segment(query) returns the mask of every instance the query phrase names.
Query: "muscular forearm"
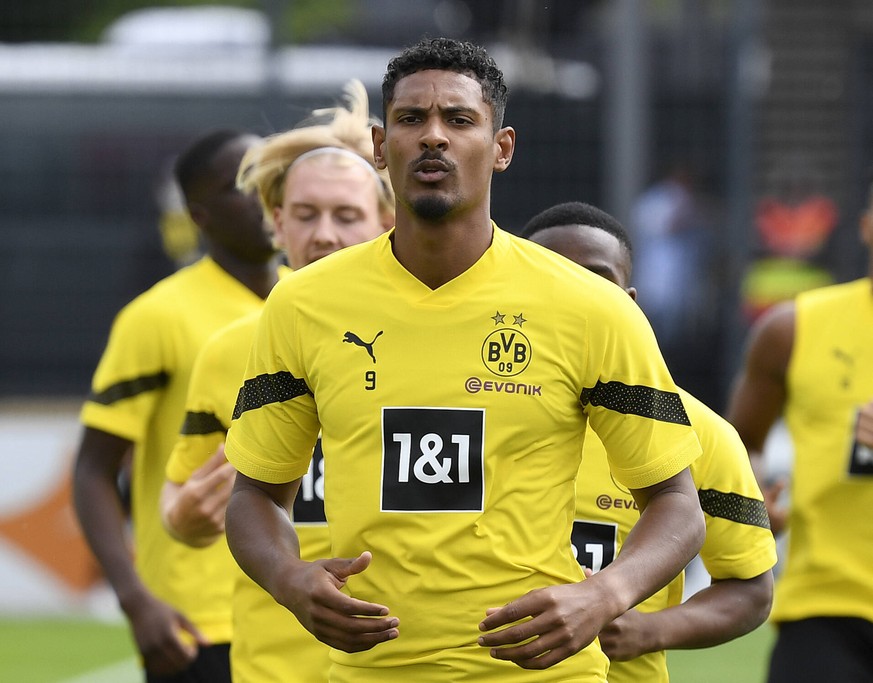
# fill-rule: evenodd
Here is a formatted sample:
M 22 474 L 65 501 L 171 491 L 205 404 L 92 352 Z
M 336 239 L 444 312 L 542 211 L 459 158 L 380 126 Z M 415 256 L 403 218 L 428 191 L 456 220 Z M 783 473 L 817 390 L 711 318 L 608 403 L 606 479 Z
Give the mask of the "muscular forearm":
M 110 471 L 94 467 L 91 462 L 79 460 L 74 477 L 74 502 L 77 515 L 85 537 L 123 609 L 145 589 L 135 570 L 128 543 L 126 515 L 119 496 L 115 478 Z
M 611 580 L 617 583 L 621 591 L 620 596 L 625 609 L 629 609 L 654 593 L 680 573 L 700 549 L 705 535 L 705 526 L 696 491 L 687 469 L 675 478 L 669 487 L 656 493 L 641 505 L 642 511 L 639 521 L 635 524 L 624 543 L 617 559 L 600 574 L 609 574 Z
M 265 492 L 255 487 L 246 485 L 239 476 L 236 485 L 228 503 L 226 517 L 226 534 L 229 547 L 237 562 L 246 574 L 275 597 L 280 576 L 300 557 L 299 542 L 287 509 L 278 503 Z
M 769 613 L 772 597 L 772 575 L 770 571 L 749 580 L 731 579 L 717 582 L 693 595 L 684 603 L 658 612 L 642 615 L 647 623 L 645 630 L 653 637 L 645 651 L 650 652 L 668 649 L 692 649 L 712 647 L 749 633 L 765 621 Z

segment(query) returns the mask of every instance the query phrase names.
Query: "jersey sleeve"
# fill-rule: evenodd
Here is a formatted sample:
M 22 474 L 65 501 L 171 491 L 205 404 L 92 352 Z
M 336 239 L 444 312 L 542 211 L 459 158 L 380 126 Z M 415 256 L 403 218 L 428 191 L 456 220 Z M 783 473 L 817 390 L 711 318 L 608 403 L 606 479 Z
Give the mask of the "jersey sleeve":
M 706 569 L 714 579 L 748 579 L 757 576 L 776 565 L 776 548 L 762 494 L 753 473 L 747 452 L 736 430 L 726 421 L 689 394 L 683 393 L 683 398 L 703 447 L 703 456 L 690 467 L 705 515 L 706 535 L 700 555 Z
M 175 371 L 171 346 L 164 333 L 169 324 L 164 313 L 141 297 L 128 304 L 117 316 L 111 328 L 108 342 L 93 377 L 91 391 L 82 409 L 80 417 L 83 425 L 137 442 L 143 438 L 156 404 Z
M 237 380 L 221 381 L 228 375 L 227 364 L 234 365 L 232 356 L 227 357 L 220 342 L 224 330 L 220 330 L 199 352 L 192 371 L 186 399 L 185 416 L 179 435 L 166 465 L 166 477 L 176 483 L 183 483 L 213 455 L 226 438 L 236 392 L 243 372 L 237 373 Z M 242 349 L 238 351 L 245 357 L 247 349 Z
M 603 308 L 603 321 L 593 320 L 589 323 L 588 377 L 580 399 L 592 427 L 606 448 L 611 469 L 617 480 L 629 488 L 642 488 L 656 484 L 680 472 L 700 455 L 701 448 L 675 384 L 665 364 L 648 321 L 634 302 L 624 295 Z
M 269 297 L 259 321 L 242 384 L 238 393 L 226 445 L 226 453 L 229 461 L 246 476 L 269 483 L 285 483 L 303 477 L 307 472 L 319 431 L 319 423 L 314 400 L 308 381 L 298 341 L 293 297 L 284 286 L 289 278 L 279 283 Z

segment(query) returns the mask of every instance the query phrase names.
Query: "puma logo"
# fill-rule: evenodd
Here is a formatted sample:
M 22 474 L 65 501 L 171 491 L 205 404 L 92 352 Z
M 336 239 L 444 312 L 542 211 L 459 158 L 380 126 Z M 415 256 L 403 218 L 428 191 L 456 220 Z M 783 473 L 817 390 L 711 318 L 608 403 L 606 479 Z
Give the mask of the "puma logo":
M 376 363 L 376 359 L 373 350 L 373 345 L 378 337 L 383 334 L 383 331 L 379 331 L 371 342 L 368 343 L 363 341 L 360 337 L 352 332 L 348 331 L 344 334 L 343 343 L 350 343 L 364 348 L 373 361 L 373 363 Z
M 832 352 L 835 358 L 840 361 L 849 366 L 851 366 L 854 364 L 854 360 L 853 356 L 839 348 L 833 348 Z
M 837 347 L 832 349 L 832 353 L 835 359 L 843 365 L 843 369 L 844 375 L 840 381 L 840 384 L 843 389 L 849 389 L 851 385 L 852 375 L 854 368 L 854 357 L 849 353 Z

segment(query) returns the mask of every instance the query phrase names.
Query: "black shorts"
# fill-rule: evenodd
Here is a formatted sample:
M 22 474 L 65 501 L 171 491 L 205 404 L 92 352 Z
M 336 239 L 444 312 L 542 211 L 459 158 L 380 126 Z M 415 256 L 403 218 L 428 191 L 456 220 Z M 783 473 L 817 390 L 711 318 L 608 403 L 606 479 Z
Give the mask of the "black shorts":
M 231 683 L 229 652 L 230 644 L 218 644 L 199 648 L 198 655 L 189 668 L 177 674 L 169 676 L 159 676 L 146 672 L 146 683 Z
M 775 646 L 771 654 L 768 683 L 821 683 L 825 681 L 833 681 L 841 683 L 870 683 L 873 679 L 873 622 L 858 618 L 844 617 L 817 617 L 797 621 L 780 623 Z

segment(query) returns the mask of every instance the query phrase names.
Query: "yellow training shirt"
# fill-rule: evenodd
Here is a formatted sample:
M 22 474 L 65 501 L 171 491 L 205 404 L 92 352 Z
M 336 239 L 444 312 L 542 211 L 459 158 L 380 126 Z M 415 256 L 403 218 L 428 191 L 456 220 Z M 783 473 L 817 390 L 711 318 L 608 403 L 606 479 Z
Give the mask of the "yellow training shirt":
M 233 632 L 231 652 L 232 675 L 235 683 L 314 683 L 327 680 L 329 649 L 301 626 L 294 615 L 280 605 L 240 569 L 229 555 L 226 572 L 223 577 L 233 588 Z M 181 484 L 210 458 L 224 441 L 260 315 L 258 311 L 234 322 L 215 333 L 206 343 L 197 358 L 189 385 L 185 420 L 180 437 L 167 464 L 167 478 Z M 321 448 L 317 448 L 309 472 L 304 479 L 293 510 L 303 559 L 312 560 L 331 556 L 324 512 Z
M 856 443 L 853 433 L 858 409 L 873 399 L 873 283 L 868 278 L 810 291 L 797 296 L 794 343 L 788 368 L 785 419 L 792 439 L 794 455 L 786 563 L 777 581 L 772 619 L 778 622 L 821 616 L 859 617 L 873 622 L 873 526 L 869 517 L 873 506 L 873 451 Z
M 771 569 L 776 563 L 776 550 L 761 492 L 753 474 L 747 452 L 735 429 L 721 417 L 687 392 L 680 390 L 683 403 L 703 449 L 702 455 L 691 464 L 690 470 L 698 491 L 706 522 L 706 536 L 700 555 L 707 570 L 714 579 L 751 579 Z M 630 491 L 610 475 L 606 452 L 596 434 L 589 432 L 584 445 L 583 459 L 576 485 L 576 519 L 573 530 L 573 544 L 579 563 L 596 571 L 608 565 L 615 557 L 630 530 L 640 515 Z M 608 678 L 611 683 L 665 683 L 669 680 L 666 652 L 647 653 L 631 661 L 611 663 Z M 637 607 L 640 611 L 653 612 L 680 604 L 683 594 L 684 573 L 673 582 Z
M 625 486 L 645 487 L 678 473 L 700 454 L 700 447 L 641 310 L 620 289 L 544 248 L 495 228 L 491 246 L 470 269 L 433 291 L 396 262 L 389 234 L 335 253 L 284 279 L 271 293 L 262 315 L 227 441 L 228 458 L 247 476 L 274 483 L 292 481 L 308 472 L 312 447 L 321 431 L 324 456 L 325 506 L 334 557 L 354 557 L 364 550 L 373 551 L 371 567 L 346 583 L 351 596 L 387 605 L 400 622 L 400 637 L 355 655 L 332 650 L 331 681 L 500 681 L 604 681 L 607 663 L 596 641 L 573 657 L 540 673 L 495 660 L 477 643 L 478 625 L 489 607 L 500 606 L 535 589 L 583 580 L 582 572 L 571 551 L 570 534 L 575 511 L 575 482 L 588 420 L 607 445 L 614 471 Z
M 81 411 L 82 424 L 134 442 L 132 482 L 132 512 L 136 568 L 145 585 L 157 596 L 184 614 L 213 643 L 229 642 L 231 629 L 230 605 L 221 576 L 226 569 L 229 552 L 225 541 L 203 549 L 194 549 L 173 540 L 163 527 L 159 511 L 159 495 L 164 481 L 165 465 L 182 425 L 188 381 L 197 351 L 213 332 L 242 315 L 261 308 L 263 300 L 207 257 L 165 278 L 123 308 L 114 321 L 106 347 L 93 378 L 91 393 Z

